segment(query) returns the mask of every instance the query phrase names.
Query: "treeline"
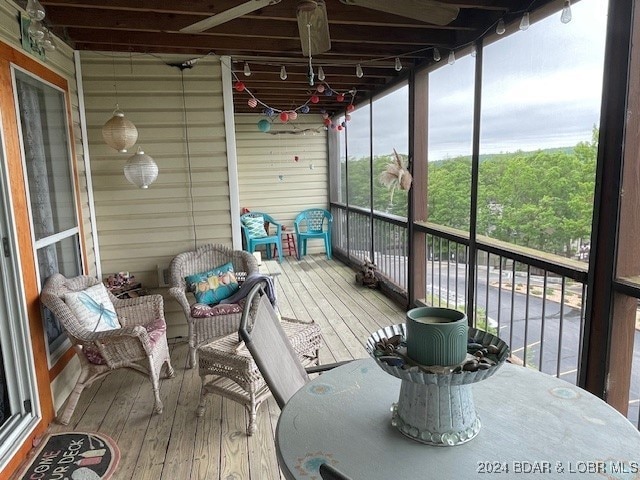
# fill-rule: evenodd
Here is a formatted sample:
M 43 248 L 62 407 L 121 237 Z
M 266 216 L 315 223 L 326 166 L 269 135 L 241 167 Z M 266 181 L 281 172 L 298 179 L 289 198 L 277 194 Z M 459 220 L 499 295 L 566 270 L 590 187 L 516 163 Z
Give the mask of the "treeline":
M 571 148 L 485 155 L 481 159 L 479 169 L 477 225 L 478 234 L 555 254 L 570 256 L 576 253 L 571 249 L 576 240 L 589 238 L 591 229 L 597 148 L 598 130 L 594 128 L 591 142 L 582 142 Z M 430 222 L 464 230 L 469 230 L 470 215 L 471 159 L 463 156 L 429 163 L 428 172 L 428 191 L 427 208 Z M 396 189 L 393 193 L 378 182 L 378 176 L 392 159 L 392 155 L 375 157 L 373 163 L 373 206 L 375 210 L 407 217 L 408 193 Z M 349 159 L 349 204 L 364 207 L 370 207 L 370 165 L 367 159 Z

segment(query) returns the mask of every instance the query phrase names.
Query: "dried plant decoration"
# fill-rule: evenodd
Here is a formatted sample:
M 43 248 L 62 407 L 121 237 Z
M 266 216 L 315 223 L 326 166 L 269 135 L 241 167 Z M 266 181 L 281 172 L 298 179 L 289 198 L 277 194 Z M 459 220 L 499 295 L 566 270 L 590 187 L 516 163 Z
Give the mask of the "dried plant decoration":
M 412 181 L 412 176 L 409 171 L 407 161 L 400 156 L 394 148 L 393 151 L 394 158 L 387 164 L 385 169 L 379 176 L 379 181 L 386 187 L 391 190 L 391 203 L 393 200 L 393 194 L 396 188 L 407 191 L 410 189 Z

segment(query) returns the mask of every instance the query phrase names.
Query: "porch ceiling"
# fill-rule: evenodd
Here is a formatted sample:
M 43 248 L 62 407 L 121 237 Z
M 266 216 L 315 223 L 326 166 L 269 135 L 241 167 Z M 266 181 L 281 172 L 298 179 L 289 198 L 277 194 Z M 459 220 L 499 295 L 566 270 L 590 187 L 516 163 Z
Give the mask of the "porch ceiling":
M 282 109 L 299 106 L 308 100 L 314 89 L 307 80 L 308 60 L 302 53 L 296 14 L 297 0 L 283 0 L 199 33 L 182 33 L 180 29 L 245 2 L 240 0 L 40 0 L 46 10 L 45 23 L 61 38 L 78 50 L 113 51 L 185 54 L 185 60 L 212 53 L 231 56 L 234 60 L 234 71 L 259 100 Z M 407 71 L 410 67 L 434 61 L 432 47 L 438 47 L 445 62 L 449 51 L 466 45 L 491 29 L 501 17 L 507 22 L 519 18 L 527 9 L 544 7 L 550 0 L 440 0 L 446 4 L 460 7 L 458 17 L 448 25 L 440 26 L 357 6 L 343 4 L 338 0 L 325 0 L 331 41 L 331 50 L 313 57 L 314 70 L 323 65 L 327 82 L 334 90 L 343 92 L 355 89 L 357 102 Z M 323 97 L 317 105 L 310 105 L 313 114 L 323 109 L 334 113 L 346 107 L 334 97 Z M 247 105 L 248 96 L 235 94 L 236 112 L 256 112 Z M 251 77 L 244 77 L 242 70 L 245 59 L 250 63 L 252 73 Z M 355 76 L 355 67 L 360 62 L 365 73 L 360 79 Z M 399 73 L 394 68 L 394 60 L 398 56 L 404 67 Z M 283 82 L 279 75 L 284 63 L 289 77 Z M 23 7 L 27 0 L 17 0 Z

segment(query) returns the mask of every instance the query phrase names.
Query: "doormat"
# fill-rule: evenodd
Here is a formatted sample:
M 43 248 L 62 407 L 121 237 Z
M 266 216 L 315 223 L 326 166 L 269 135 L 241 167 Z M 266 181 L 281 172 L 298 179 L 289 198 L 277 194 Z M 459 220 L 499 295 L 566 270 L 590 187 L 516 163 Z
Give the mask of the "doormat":
M 16 478 L 20 480 L 105 480 L 110 478 L 114 471 L 120 458 L 120 452 L 114 440 L 103 434 L 88 432 L 63 432 L 48 435 L 42 439 L 29 463 Z

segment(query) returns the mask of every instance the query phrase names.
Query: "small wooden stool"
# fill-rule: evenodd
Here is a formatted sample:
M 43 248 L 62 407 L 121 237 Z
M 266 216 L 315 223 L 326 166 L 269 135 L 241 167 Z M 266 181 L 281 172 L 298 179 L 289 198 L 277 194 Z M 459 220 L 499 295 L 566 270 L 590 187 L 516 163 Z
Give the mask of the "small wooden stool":
M 217 339 L 198 348 L 198 358 L 199 372 L 202 382 L 200 401 L 196 413 L 198 417 L 203 416 L 208 394 L 215 393 L 231 399 L 245 406 L 249 415 L 249 423 L 247 427 L 247 435 L 252 435 L 256 429 L 256 421 L 257 409 L 264 400 L 268 398 L 271 394 L 251 355 L 242 342 L 239 342 L 237 332 Z M 317 324 L 282 318 L 281 323 L 294 349 L 305 366 L 318 365 L 318 352 L 321 345 L 321 332 Z M 213 379 L 207 381 L 208 375 L 215 375 Z
M 283 254 L 285 253 L 284 250 L 286 249 L 288 255 L 297 257 L 297 249 L 294 234 L 291 230 L 288 230 L 286 226 L 283 226 L 281 232 L 282 241 L 283 249 Z M 277 246 L 274 246 L 274 257 L 277 256 Z

